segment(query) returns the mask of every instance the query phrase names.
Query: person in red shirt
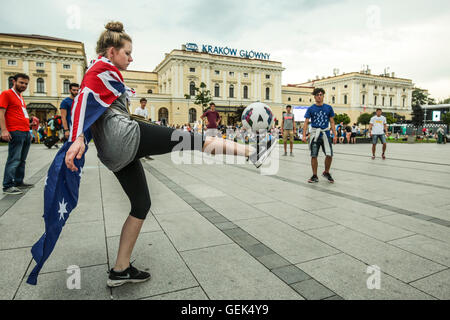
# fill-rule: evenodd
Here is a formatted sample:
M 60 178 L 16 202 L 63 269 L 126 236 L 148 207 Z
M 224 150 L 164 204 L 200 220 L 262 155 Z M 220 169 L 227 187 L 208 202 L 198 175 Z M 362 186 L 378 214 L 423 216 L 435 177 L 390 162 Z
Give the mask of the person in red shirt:
M 31 143 L 31 139 L 29 117 L 26 109 L 26 105 L 22 96 L 22 92 L 26 91 L 29 81 L 29 76 L 25 74 L 18 74 L 14 76 L 13 86 L 11 89 L 4 91 L 0 94 L 0 119 L 1 139 L 8 142 L 8 158 L 5 167 L 3 183 L 3 193 L 8 194 L 21 194 L 23 190 L 34 186 L 23 182 L 25 174 L 25 164 Z
M 217 129 L 219 124 L 221 120 L 221 116 L 220 115 L 216 110 L 216 106 L 214 103 L 210 103 L 210 110 L 207 111 L 201 116 L 201 120 L 204 121 L 204 118 L 207 118 L 207 129 L 206 136 L 210 136 L 214 137 L 217 136 L 218 131 Z

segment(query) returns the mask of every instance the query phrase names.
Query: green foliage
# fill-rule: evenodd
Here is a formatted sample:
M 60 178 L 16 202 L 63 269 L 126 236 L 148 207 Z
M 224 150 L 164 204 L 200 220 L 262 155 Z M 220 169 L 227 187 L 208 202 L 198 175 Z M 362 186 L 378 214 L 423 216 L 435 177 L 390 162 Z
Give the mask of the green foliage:
M 194 103 L 198 105 L 202 105 L 204 109 L 205 108 L 209 106 L 208 105 L 212 100 L 211 94 L 210 90 L 206 90 L 206 84 L 202 82 L 200 85 L 200 87 L 195 87 L 196 96 L 195 97 L 195 101 Z M 189 95 L 185 95 L 185 97 L 187 96 Z
M 445 124 L 450 125 L 450 112 L 448 112 L 444 114 L 442 118 L 442 120 Z
M 418 127 L 422 125 L 424 120 L 424 114 L 423 110 L 421 106 L 417 104 L 413 104 L 412 109 L 413 109 L 412 116 L 412 122 L 415 127 Z
M 440 104 L 450 104 L 450 98 L 448 98 L 440 102 Z
M 357 122 L 360 124 L 365 125 L 365 126 L 369 124 L 371 119 L 373 115 L 369 113 L 362 113 L 358 118 Z
M 387 124 L 392 124 L 396 123 L 396 120 L 394 116 L 390 113 L 386 113 L 385 115 L 387 122 Z
M 334 119 L 336 124 L 341 124 L 339 123 L 343 122 L 345 126 L 346 125 L 350 123 L 351 121 L 350 117 L 345 113 L 343 114 L 336 114 Z

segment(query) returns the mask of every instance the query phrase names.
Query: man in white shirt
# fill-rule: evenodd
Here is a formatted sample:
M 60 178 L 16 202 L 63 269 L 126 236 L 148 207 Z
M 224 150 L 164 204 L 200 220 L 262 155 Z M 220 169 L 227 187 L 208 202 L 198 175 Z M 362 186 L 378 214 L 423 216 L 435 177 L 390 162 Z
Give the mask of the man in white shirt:
M 371 118 L 369 128 L 369 137 L 372 137 L 372 155 L 373 153 L 372 160 L 375 160 L 376 144 L 377 146 L 378 138 L 382 142 L 383 146 L 382 160 L 386 160 L 385 154 L 387 146 L 386 139 L 386 133 L 388 129 L 387 124 L 387 120 L 382 114 L 382 109 L 377 109 L 376 115 Z
M 135 115 L 144 117 L 146 121 L 147 119 L 148 121 L 148 112 L 146 108 L 147 102 L 148 101 L 144 98 L 143 97 L 140 101 L 140 107 L 136 108 L 135 112 L 134 113 Z M 155 160 L 149 156 L 144 157 L 148 160 Z
M 148 112 L 146 108 L 147 102 L 148 101 L 144 98 L 143 97 L 140 101 L 141 106 L 137 108 L 136 109 L 134 114 L 140 116 L 144 117 L 147 121 L 148 119 Z

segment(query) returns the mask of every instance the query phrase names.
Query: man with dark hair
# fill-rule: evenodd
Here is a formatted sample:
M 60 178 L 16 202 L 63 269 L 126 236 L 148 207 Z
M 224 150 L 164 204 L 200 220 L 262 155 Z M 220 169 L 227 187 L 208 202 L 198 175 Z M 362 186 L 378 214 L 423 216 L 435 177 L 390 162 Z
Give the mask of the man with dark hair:
M 207 120 L 207 124 L 206 122 L 207 128 L 206 135 L 214 137 L 217 136 L 218 132 L 218 126 L 222 118 L 221 118 L 220 114 L 216 111 L 216 107 L 215 103 L 211 102 L 210 105 L 210 109 L 207 111 L 200 117 L 203 122 L 205 117 Z
M 149 116 L 148 115 L 148 111 L 146 108 L 147 103 L 147 99 L 143 98 L 141 98 L 140 101 L 140 107 L 136 108 L 136 109 L 134 113 L 135 115 L 140 116 L 145 118 L 145 120 L 148 120 Z
M 382 109 L 376 109 L 376 115 L 371 118 L 369 126 L 369 137 L 372 137 L 372 160 L 375 160 L 376 146 L 379 139 L 383 143 L 383 148 L 382 159 L 385 160 L 386 158 L 385 153 L 387 148 L 386 135 L 388 129 L 387 124 L 387 120 L 382 114 Z
M 70 96 L 66 98 L 61 102 L 60 107 L 60 111 L 63 128 L 64 134 L 64 140 L 67 140 L 69 136 L 70 132 L 71 122 L 71 110 L 73 102 L 79 91 L 79 84 L 75 83 L 70 83 L 69 88 Z
M 334 183 L 334 180 L 330 174 L 330 170 L 333 154 L 332 144 L 337 142 L 337 137 L 334 120 L 335 113 L 331 106 L 323 103 L 325 92 L 323 88 L 316 88 L 313 92 L 316 103 L 308 109 L 305 115 L 305 119 L 303 140 L 306 144 L 306 135 L 310 121 L 312 129 L 310 133 L 311 164 L 312 166 L 313 176 L 307 181 L 310 183 L 316 183 L 319 181 L 317 176 L 318 164 L 318 159 L 319 148 L 321 147 L 326 156 L 325 165 L 325 170 L 322 175 L 331 183 Z M 330 132 L 330 125 L 334 135 L 332 143 Z
M 294 115 L 295 114 L 291 113 L 292 108 L 290 104 L 286 108 L 287 112 L 283 114 L 282 125 L 281 127 L 284 145 L 284 156 L 287 156 L 287 141 L 289 138 L 290 142 L 290 156 L 293 157 L 294 155 L 293 153 L 294 135 L 295 130 L 296 132 Z
M 0 94 L 0 117 L 1 139 L 9 143 L 8 150 L 8 158 L 5 167 L 3 183 L 3 193 L 8 194 L 23 194 L 22 190 L 33 187 L 33 185 L 24 183 L 25 169 L 26 160 L 31 143 L 31 136 L 30 131 L 29 116 L 26 109 L 26 105 L 22 96 L 22 92 L 26 91 L 29 81 L 29 76 L 25 74 L 18 74 L 14 76 L 13 85 L 11 89 L 4 91 Z

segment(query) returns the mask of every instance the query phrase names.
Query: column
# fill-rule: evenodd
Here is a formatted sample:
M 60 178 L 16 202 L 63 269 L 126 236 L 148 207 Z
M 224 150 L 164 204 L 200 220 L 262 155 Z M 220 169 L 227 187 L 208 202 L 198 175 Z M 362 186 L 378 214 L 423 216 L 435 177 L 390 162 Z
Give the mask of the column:
M 224 70 L 223 75 L 223 95 L 222 93 L 223 100 L 229 99 L 226 97 L 228 97 L 227 86 L 227 78 L 228 70 Z
M 29 73 L 29 61 L 27 60 L 23 60 L 23 67 L 24 73 L 30 76 Z M 25 92 L 24 93 L 25 96 L 29 96 L 30 94 L 29 89 L 31 84 L 30 82 Z M 1 88 L 1 84 L 0 86 Z
M 56 62 L 52 62 L 51 65 L 51 95 L 52 97 L 56 97 L 58 96 L 57 87 L 57 83 L 56 66 Z
M 179 78 L 179 93 L 181 97 L 184 97 L 184 74 L 183 65 L 180 63 L 178 66 L 178 70 L 179 70 L 178 74 Z
M 241 72 L 238 72 L 238 77 L 237 94 L 237 98 L 240 102 L 242 100 L 241 83 Z
M 80 86 L 81 85 L 82 79 L 82 68 L 81 64 L 78 64 L 77 67 L 77 82 Z

